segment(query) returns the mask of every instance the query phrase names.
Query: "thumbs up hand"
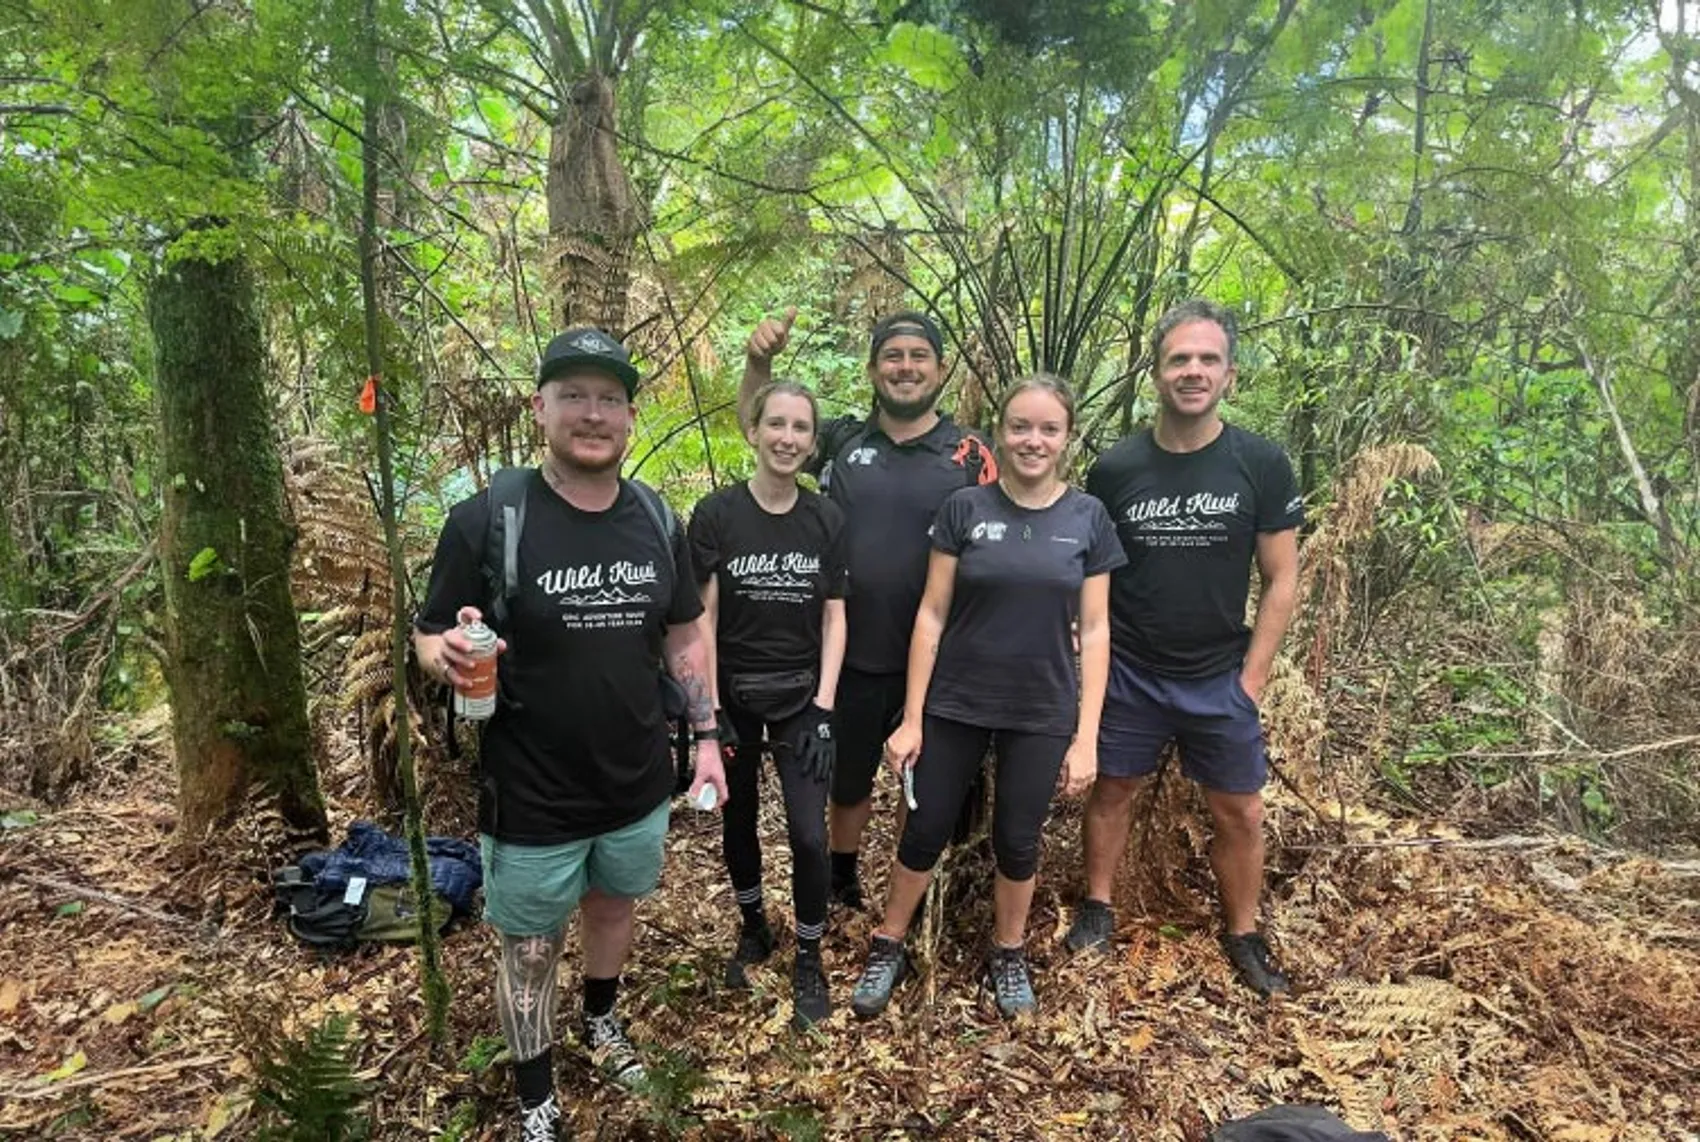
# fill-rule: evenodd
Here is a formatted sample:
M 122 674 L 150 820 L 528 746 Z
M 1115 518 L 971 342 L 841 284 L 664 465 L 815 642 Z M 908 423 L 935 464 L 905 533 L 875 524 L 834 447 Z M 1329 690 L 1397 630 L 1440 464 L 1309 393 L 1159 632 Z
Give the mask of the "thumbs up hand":
M 787 309 L 783 317 L 767 317 L 760 322 L 752 333 L 746 347 L 746 356 L 753 361 L 768 362 L 788 345 L 791 330 L 798 313 L 797 307 L 793 306 Z

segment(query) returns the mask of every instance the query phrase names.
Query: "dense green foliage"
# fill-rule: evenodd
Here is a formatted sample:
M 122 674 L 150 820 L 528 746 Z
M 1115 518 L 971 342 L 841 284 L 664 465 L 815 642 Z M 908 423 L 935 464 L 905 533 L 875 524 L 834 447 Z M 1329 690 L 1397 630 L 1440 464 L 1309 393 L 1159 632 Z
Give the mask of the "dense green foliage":
M 1490 709 L 1454 733 L 1415 709 L 1386 769 L 1396 788 L 1429 759 L 1533 733 L 1550 720 L 1592 746 L 1611 742 L 1612 704 L 1541 665 L 1561 609 L 1581 623 L 1588 575 L 1637 601 L 1651 632 L 1686 629 L 1700 527 L 1700 322 L 1692 294 L 1700 241 L 1692 210 L 1700 182 L 1700 35 L 1685 4 L 1232 0 L 1209 4 L 876 0 L 821 4 L 424 2 L 378 4 L 383 80 L 379 295 L 405 535 L 418 554 L 467 477 L 529 454 L 528 377 L 556 310 L 546 181 L 551 134 L 591 70 L 614 85 L 619 156 L 641 210 L 625 321 L 649 378 L 631 467 L 683 504 L 749 464 L 729 411 L 747 331 L 760 315 L 796 303 L 803 312 L 784 370 L 818 385 L 830 409 L 859 408 L 862 334 L 877 311 L 919 304 L 946 325 L 962 412 L 983 422 L 1001 384 L 1034 367 L 1065 372 L 1083 393 L 1087 455 L 1145 416 L 1146 331 L 1164 305 L 1199 292 L 1230 302 L 1244 315 L 1244 378 L 1231 415 L 1287 441 L 1318 507 L 1355 458 L 1390 441 L 1422 444 L 1440 464 L 1440 480 L 1397 482 L 1373 540 L 1352 551 L 1355 617 L 1327 637 L 1366 639 L 1392 598 L 1426 584 L 1455 619 L 1493 631 L 1485 657 L 1524 663 L 1465 672 L 1457 703 Z M 359 6 L 350 0 L 110 3 L 2 0 L 0 21 L 0 466 L 7 526 L 0 530 L 0 637 L 14 648 L 75 616 L 99 615 L 68 630 L 109 706 L 136 696 L 162 593 L 154 570 L 125 576 L 157 531 L 165 472 L 151 417 L 154 359 L 141 304 L 148 279 L 175 258 L 242 255 L 255 270 L 265 315 L 278 442 L 312 435 L 364 470 L 376 467 L 355 399 L 365 374 L 357 259 L 362 119 Z M 1527 558 L 1484 571 L 1482 534 L 1526 527 Z M 187 224 L 217 215 L 220 249 Z

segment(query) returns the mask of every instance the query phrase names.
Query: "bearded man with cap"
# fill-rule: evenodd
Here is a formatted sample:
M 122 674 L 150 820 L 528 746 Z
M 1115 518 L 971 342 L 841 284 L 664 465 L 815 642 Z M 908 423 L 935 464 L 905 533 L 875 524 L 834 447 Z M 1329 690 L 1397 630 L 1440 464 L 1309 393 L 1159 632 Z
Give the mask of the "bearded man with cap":
M 635 900 L 657 887 L 675 777 L 660 692 L 663 668 L 684 688 L 697 747 L 694 795 L 710 784 L 723 805 L 727 792 L 717 739 L 699 601 L 682 527 L 663 543 L 653 492 L 619 476 L 633 423 L 638 374 L 622 344 L 599 329 L 574 329 L 553 338 L 543 355 L 531 407 L 546 444 L 543 463 L 528 474 L 517 554 L 517 586 L 505 596 L 506 621 L 499 626 L 498 704 L 482 736 L 479 814 L 487 919 L 500 935 L 497 1016 L 512 1056 L 522 1111 L 522 1142 L 553 1140 L 559 1115 L 551 1077 L 557 974 L 568 918 L 578 910 L 583 954 L 583 1042 L 604 1074 L 628 1088 L 642 1085 L 645 1069 L 613 1010 L 619 979 L 632 942 Z M 426 599 L 416 619 L 414 645 L 423 669 L 451 686 L 464 686 L 472 659 L 458 624 L 491 615 L 492 576 L 488 565 L 493 493 L 488 489 L 453 506 L 438 542 Z
M 857 859 L 871 809 L 871 790 L 885 743 L 904 705 L 909 640 L 926 581 L 932 522 L 943 500 L 962 487 L 996 482 L 997 468 L 985 440 L 935 407 L 945 383 L 941 333 L 933 320 L 920 312 L 901 311 L 882 318 L 872 329 L 866 373 L 875 398 L 871 415 L 830 418 L 819 427 L 816 453 L 807 467 L 845 517 L 844 540 L 849 587 L 846 601 L 847 645 L 831 727 L 838 740 L 828 818 L 833 901 L 855 909 L 863 907 Z M 772 378 L 772 359 L 788 345 L 796 309 L 762 321 L 749 338 L 740 397 L 741 420 L 746 422 L 750 398 Z

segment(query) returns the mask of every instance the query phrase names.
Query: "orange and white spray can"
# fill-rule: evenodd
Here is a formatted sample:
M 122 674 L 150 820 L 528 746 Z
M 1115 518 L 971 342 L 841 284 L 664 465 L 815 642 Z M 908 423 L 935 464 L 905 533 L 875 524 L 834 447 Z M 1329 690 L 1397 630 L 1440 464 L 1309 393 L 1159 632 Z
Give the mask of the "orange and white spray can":
M 459 629 L 468 644 L 473 663 L 463 672 L 467 685 L 455 689 L 454 706 L 456 717 L 467 720 L 486 720 L 492 716 L 496 707 L 497 679 L 497 634 L 480 621 L 462 624 Z

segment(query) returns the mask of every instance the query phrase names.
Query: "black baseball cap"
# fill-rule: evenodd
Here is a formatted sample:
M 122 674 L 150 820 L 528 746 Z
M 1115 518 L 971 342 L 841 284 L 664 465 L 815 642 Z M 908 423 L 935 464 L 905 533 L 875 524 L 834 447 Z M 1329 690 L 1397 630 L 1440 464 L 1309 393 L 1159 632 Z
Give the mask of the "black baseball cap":
M 870 338 L 869 363 L 875 361 L 882 345 L 893 337 L 902 335 L 919 336 L 927 340 L 933 348 L 935 355 L 942 359 L 943 341 L 938 326 L 926 315 L 916 311 L 900 311 L 882 318 L 874 327 Z
M 591 327 L 578 327 L 558 334 L 549 342 L 540 361 L 537 380 L 538 386 L 575 368 L 587 368 L 603 372 L 621 381 L 630 397 L 635 396 L 640 374 L 632 364 L 629 353 L 622 344 L 605 331 Z

